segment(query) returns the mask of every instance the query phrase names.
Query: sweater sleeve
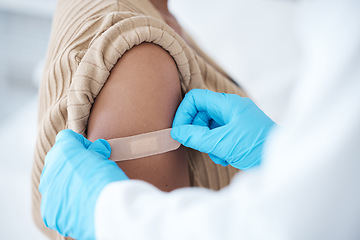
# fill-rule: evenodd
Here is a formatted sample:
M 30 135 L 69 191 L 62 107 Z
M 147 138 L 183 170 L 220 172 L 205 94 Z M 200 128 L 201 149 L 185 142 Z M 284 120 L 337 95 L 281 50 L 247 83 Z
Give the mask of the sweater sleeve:
M 161 47 L 171 55 L 175 61 L 181 77 L 181 82 L 182 90 L 186 93 L 189 89 L 196 88 L 202 88 L 200 71 L 194 53 L 188 48 L 183 40 L 166 24 L 152 17 L 131 13 L 111 13 L 102 20 L 102 23 L 96 35 L 92 40 L 88 48 L 79 61 L 79 64 L 72 80 L 69 91 L 68 102 L 71 103 L 68 107 L 68 127 L 79 133 L 84 133 L 86 129 L 86 125 L 92 104 L 94 100 L 107 80 L 111 70 L 121 56 L 131 48 L 144 42 L 148 42 L 153 43 Z

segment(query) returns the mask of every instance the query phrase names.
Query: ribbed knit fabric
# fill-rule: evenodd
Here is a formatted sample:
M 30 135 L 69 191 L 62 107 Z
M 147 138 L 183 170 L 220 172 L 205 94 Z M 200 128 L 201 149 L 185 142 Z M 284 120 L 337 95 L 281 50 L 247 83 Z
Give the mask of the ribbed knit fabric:
M 59 0 L 55 14 L 44 73 L 39 94 L 39 108 L 38 133 L 32 172 L 32 198 L 33 216 L 38 227 L 48 236 L 52 239 L 65 239 L 56 232 L 46 228 L 41 218 L 40 209 L 41 196 L 38 190 L 39 182 L 46 155 L 54 143 L 57 133 L 64 129 L 69 128 L 86 136 L 86 129 L 91 107 L 96 97 L 107 80 L 111 70 L 123 54 L 134 46 L 147 41 L 158 45 L 167 51 L 174 59 L 178 68 L 183 94 L 194 88 L 204 88 L 220 92 L 234 93 L 244 96 L 243 91 L 233 83 L 219 67 L 198 48 L 188 35 L 187 38 L 191 43 L 191 47 L 171 28 L 164 21 L 159 13 L 148 0 Z M 206 154 L 188 149 L 190 178 L 192 186 L 199 186 L 215 189 L 219 189 L 227 185 L 236 172 L 235 168 L 218 166 L 213 163 Z

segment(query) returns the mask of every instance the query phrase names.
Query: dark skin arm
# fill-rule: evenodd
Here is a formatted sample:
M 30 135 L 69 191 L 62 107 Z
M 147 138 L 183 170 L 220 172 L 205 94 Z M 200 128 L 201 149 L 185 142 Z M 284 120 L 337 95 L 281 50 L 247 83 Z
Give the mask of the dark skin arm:
M 176 110 L 182 99 L 178 71 L 174 61 L 168 53 L 156 44 L 144 43 L 133 48 L 123 55 L 114 67 L 107 82 L 95 100 L 88 123 L 87 136 L 89 140 L 93 141 L 99 138 L 108 139 L 130 136 L 163 129 L 171 127 Z M 164 191 L 170 191 L 179 188 L 189 186 L 189 179 L 187 157 L 184 147 L 180 147 L 178 150 L 134 160 L 118 162 L 118 166 L 132 179 L 140 179 L 150 183 Z

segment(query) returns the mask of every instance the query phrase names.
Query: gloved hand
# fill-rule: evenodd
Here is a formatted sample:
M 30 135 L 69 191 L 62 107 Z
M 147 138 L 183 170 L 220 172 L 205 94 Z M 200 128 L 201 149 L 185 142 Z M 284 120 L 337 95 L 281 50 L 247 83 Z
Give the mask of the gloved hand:
M 64 236 L 70 236 L 76 239 L 95 239 L 94 224 L 94 214 L 96 201 L 102 189 L 108 184 L 114 181 L 128 180 L 128 178 L 122 170 L 113 162 L 109 160 L 111 149 L 109 143 L 105 140 L 99 139 L 93 143 L 82 136 L 70 130 L 63 130 L 57 135 L 55 144 L 46 156 L 43 170 L 40 181 L 39 190 L 42 195 L 41 208 L 41 214 L 46 226 L 57 231 Z
M 263 149 L 264 143 L 271 129 L 275 124 L 270 118 L 255 105 L 253 101 L 247 98 L 232 94 L 217 93 L 207 90 L 195 89 L 188 92 L 180 105 L 175 116 L 171 133 L 172 138 L 178 141 L 185 146 L 209 154 L 210 158 L 216 163 L 225 166 L 229 164 L 236 168 L 244 170 L 259 164 L 262 158 Z

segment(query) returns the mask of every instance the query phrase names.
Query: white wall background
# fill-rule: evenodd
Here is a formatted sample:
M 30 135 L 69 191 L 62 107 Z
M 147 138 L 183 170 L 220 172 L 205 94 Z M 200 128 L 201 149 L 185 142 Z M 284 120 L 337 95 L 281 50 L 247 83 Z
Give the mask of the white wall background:
M 0 192 L 1 196 L 0 203 L 0 239 L 39 239 L 47 239 L 34 225 L 31 212 L 31 180 L 30 176 L 35 142 L 37 113 L 37 89 L 41 74 L 38 67 L 45 56 L 55 2 L 51 0 L 0 0 L 0 120 Z
M 31 219 L 30 174 L 35 141 L 37 112 L 36 85 L 32 83 L 39 80 L 40 74 L 36 73 L 37 66 L 45 56 L 47 39 L 50 30 L 51 18 L 55 4 L 54 0 L 38 0 L 34 1 L 16 0 L 0 0 L 0 157 L 0 239 L 46 239 L 35 227 Z M 286 105 L 296 74 L 296 65 L 298 61 L 298 54 L 292 22 L 295 8 L 295 1 L 275 0 L 170 0 L 171 8 L 178 19 L 206 51 L 230 73 L 249 93 L 262 109 L 274 119 L 278 121 Z M 16 43 L 26 43 L 24 48 L 15 49 Z
M 202 47 L 247 90 L 250 95 L 261 108 L 275 120 L 279 120 L 282 113 L 287 104 L 287 100 L 293 83 L 295 79 L 299 55 L 296 43 L 293 21 L 295 14 L 296 1 L 276 0 L 226 0 L 218 1 L 196 0 L 170 0 L 171 6 L 177 17 L 191 34 L 200 42 Z

